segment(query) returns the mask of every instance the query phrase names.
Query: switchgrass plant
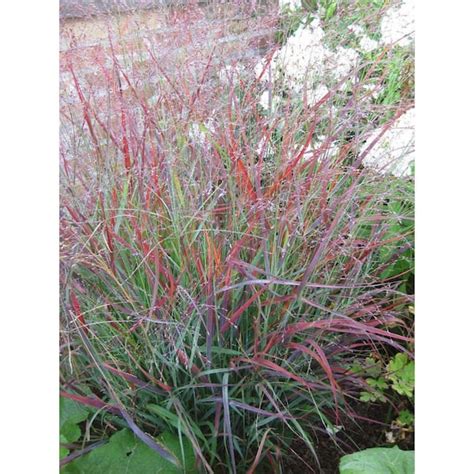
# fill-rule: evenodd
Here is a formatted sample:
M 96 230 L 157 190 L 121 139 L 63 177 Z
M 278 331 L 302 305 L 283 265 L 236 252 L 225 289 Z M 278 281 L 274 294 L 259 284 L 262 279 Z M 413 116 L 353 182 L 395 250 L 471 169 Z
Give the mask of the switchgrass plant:
M 265 75 L 278 45 L 268 44 L 261 74 L 254 76 L 257 58 L 243 54 L 257 47 L 254 36 L 242 36 L 236 46 L 210 37 L 210 29 L 194 29 L 188 18 L 175 24 L 182 46 L 172 54 L 162 54 L 157 38 L 151 34 L 125 41 L 110 28 L 107 44 L 94 50 L 88 75 L 81 71 L 81 52 L 71 47 L 61 64 L 70 84 L 69 95 L 62 95 L 61 162 L 61 394 L 99 410 L 91 439 L 124 425 L 164 457 L 168 453 L 151 438 L 169 429 L 192 443 L 197 467 L 203 472 L 279 472 L 296 439 L 303 440 L 318 466 L 317 432 L 334 436 L 343 414 L 357 416 L 351 403 L 366 386 L 365 379 L 349 369 L 355 361 L 369 355 L 408 352 L 413 337 L 407 276 L 412 272 L 412 181 L 374 172 L 362 166 L 363 158 L 401 114 L 412 106 L 409 96 L 383 107 L 363 87 L 375 81 L 383 88 L 385 71 L 391 67 L 391 51 L 381 50 L 372 64 L 363 61 L 310 106 L 304 98 L 296 98 L 277 80 L 270 84 L 271 95 L 281 98 L 275 107 L 263 107 L 260 96 L 269 85 Z M 248 18 L 255 30 L 278 24 L 273 9 L 266 16 Z M 383 131 L 368 144 L 367 139 L 378 126 Z

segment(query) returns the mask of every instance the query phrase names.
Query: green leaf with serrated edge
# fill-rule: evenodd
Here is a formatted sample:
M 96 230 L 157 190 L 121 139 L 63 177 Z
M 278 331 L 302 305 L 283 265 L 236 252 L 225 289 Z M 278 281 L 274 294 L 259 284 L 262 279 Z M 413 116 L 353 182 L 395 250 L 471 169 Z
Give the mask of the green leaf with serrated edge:
M 400 381 L 398 381 L 393 383 L 392 388 L 399 394 L 406 397 L 411 398 L 413 397 L 413 389 L 410 385 Z
M 381 361 L 375 361 L 375 359 L 371 358 L 366 358 L 365 361 L 365 365 L 367 374 L 372 377 L 376 378 L 377 377 L 381 374 L 382 370 L 382 366 Z
M 388 364 L 387 369 L 389 373 L 395 373 L 400 370 L 406 365 L 408 364 L 409 360 L 407 354 L 403 353 L 397 353 Z
M 367 392 L 361 392 L 360 397 L 360 401 L 365 402 L 376 401 L 376 398 L 371 393 Z
M 375 391 L 373 392 L 361 392 L 360 399 L 360 401 L 365 402 L 375 402 L 379 400 L 384 402 L 385 398 L 380 392 Z
M 363 375 L 365 372 L 365 370 L 359 362 L 355 362 L 350 368 L 350 369 L 354 374 L 359 375 Z
M 188 440 L 182 438 L 182 449 L 179 437 L 168 432 L 161 435 L 155 440 L 161 445 L 174 454 L 183 467 L 176 467 L 133 435 L 131 431 L 123 429 L 112 436 L 107 444 L 98 448 L 66 465 L 62 470 L 60 474 L 193 474 L 197 472 L 194 466 L 195 462 L 192 446 Z
M 372 379 L 370 378 L 366 380 L 366 381 L 368 385 L 376 389 L 383 390 L 388 388 L 388 384 L 386 383 L 384 379 L 380 378 L 376 379 Z
M 414 414 L 407 410 L 401 410 L 398 417 L 396 423 L 401 426 L 409 426 L 413 425 L 414 421 Z
M 414 375 L 415 366 L 414 362 L 409 360 L 407 355 L 403 353 L 398 353 L 390 362 L 387 367 L 387 378 L 392 384 L 392 388 L 400 394 L 412 398 L 413 396 L 415 373 Z
M 339 470 L 340 474 L 414 474 L 414 451 L 402 451 L 396 446 L 392 448 L 371 448 L 352 454 L 344 456 L 340 459 Z

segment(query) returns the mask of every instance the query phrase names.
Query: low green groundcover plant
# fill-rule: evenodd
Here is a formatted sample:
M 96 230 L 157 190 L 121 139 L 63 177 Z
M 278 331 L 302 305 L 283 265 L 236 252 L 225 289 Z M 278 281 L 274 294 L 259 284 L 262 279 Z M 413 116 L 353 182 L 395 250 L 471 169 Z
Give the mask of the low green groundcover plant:
M 87 419 L 89 415 L 88 410 L 78 403 L 72 400 L 60 396 L 60 457 L 62 458 L 68 455 L 70 450 L 63 446 L 65 445 L 73 443 L 79 440 L 81 436 L 81 431 L 79 424 Z
M 386 401 L 386 391 L 390 388 L 400 395 L 412 400 L 414 395 L 415 363 L 404 353 L 398 353 L 388 361 L 385 368 L 382 367 L 382 361 L 369 357 L 366 358 L 363 364 L 357 362 L 350 368 L 354 373 L 361 374 L 367 377 L 365 380 L 370 390 L 361 392 L 360 400 L 365 402 L 378 401 Z
M 162 434 L 155 441 L 173 454 L 176 460 L 175 464 L 168 461 L 135 437 L 131 430 L 123 429 L 113 435 L 106 444 L 95 449 L 91 452 L 82 456 L 68 464 L 61 470 L 61 474 L 103 474 L 107 473 L 114 474 L 193 474 L 198 472 L 194 469 L 195 462 L 192 447 L 186 439 L 181 439 L 168 432 Z
M 414 474 L 414 451 L 402 451 L 396 446 L 391 448 L 371 448 L 352 454 L 343 456 L 340 461 L 339 470 L 340 474 Z

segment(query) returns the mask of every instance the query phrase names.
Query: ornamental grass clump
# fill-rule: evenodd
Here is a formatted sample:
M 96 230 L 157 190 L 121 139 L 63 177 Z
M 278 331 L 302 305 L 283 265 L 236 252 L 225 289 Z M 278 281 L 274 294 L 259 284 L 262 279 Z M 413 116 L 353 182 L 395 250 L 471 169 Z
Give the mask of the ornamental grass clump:
M 95 75 L 81 76 L 80 56 L 71 48 L 62 65 L 71 82 L 69 101 L 62 102 L 61 157 L 61 280 L 62 291 L 61 382 L 63 395 L 99 409 L 92 425 L 91 440 L 125 426 L 156 450 L 152 437 L 171 430 L 192 444 L 197 468 L 204 472 L 277 472 L 296 439 L 304 442 L 318 465 L 318 436 L 335 433 L 343 414 L 356 418 L 353 403 L 367 386 L 365 379 L 350 369 L 356 359 L 396 352 L 408 352 L 412 340 L 411 297 L 405 286 L 412 267 L 412 182 L 362 166 L 365 159 L 392 126 L 413 104 L 408 96 L 384 107 L 375 101 L 363 86 L 376 83 L 382 88 L 390 53 L 382 48 L 373 63 L 362 57 L 349 72 L 331 83 L 314 101 L 289 94 L 285 83 L 265 76 L 279 45 L 269 44 L 256 78 L 257 58 L 245 55 L 233 60 L 224 41 L 206 42 L 210 31 L 194 30 L 189 22 L 178 23 L 180 36 L 188 38 L 177 55 L 161 56 L 157 40 L 151 34 L 128 46 L 110 31 L 108 44 L 95 53 Z M 276 23 L 276 17 L 253 18 L 255 27 L 266 28 Z M 279 104 L 263 108 L 261 96 L 266 89 Z M 238 42 L 240 51 L 256 48 L 252 38 Z

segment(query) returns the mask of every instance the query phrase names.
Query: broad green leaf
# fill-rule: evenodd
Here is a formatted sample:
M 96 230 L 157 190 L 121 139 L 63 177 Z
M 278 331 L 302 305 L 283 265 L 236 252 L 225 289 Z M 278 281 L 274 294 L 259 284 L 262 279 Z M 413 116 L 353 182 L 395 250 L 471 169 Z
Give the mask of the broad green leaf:
M 60 447 L 60 459 L 62 459 L 66 457 L 69 453 L 70 451 L 68 449 L 61 446 Z
M 60 428 L 62 428 L 65 424 L 70 423 L 77 424 L 87 419 L 88 415 L 88 410 L 78 403 L 70 399 L 64 397 L 60 397 Z
M 60 435 L 60 460 L 67 456 L 70 452 L 70 450 L 61 445 L 62 444 L 67 444 L 68 442 L 68 440 L 62 435 Z
M 158 437 L 156 441 L 174 454 L 181 463 L 183 467 L 176 467 L 138 439 L 128 429 L 123 429 L 112 436 L 107 444 L 102 446 L 66 465 L 60 474 L 185 474 L 197 473 L 194 467 L 195 460 L 191 444 L 183 438 L 183 452 L 182 452 L 179 438 L 171 433 L 164 433 Z
M 368 449 L 349 455 L 343 456 L 340 461 L 339 469 L 340 474 L 414 474 L 414 451 L 402 451 L 396 446 L 392 448 L 374 448 Z
M 60 397 L 60 444 L 67 444 L 76 442 L 81 437 L 81 431 L 78 424 L 87 419 L 88 415 L 88 411 L 78 403 L 65 397 Z M 61 459 L 69 454 L 69 450 L 61 445 L 60 447 L 60 457 Z
M 63 442 L 68 443 L 72 443 L 76 441 L 80 438 L 81 434 L 81 431 L 78 425 L 74 423 L 70 422 L 66 422 L 62 427 L 60 433 L 61 437 L 65 439 L 64 440 Z

